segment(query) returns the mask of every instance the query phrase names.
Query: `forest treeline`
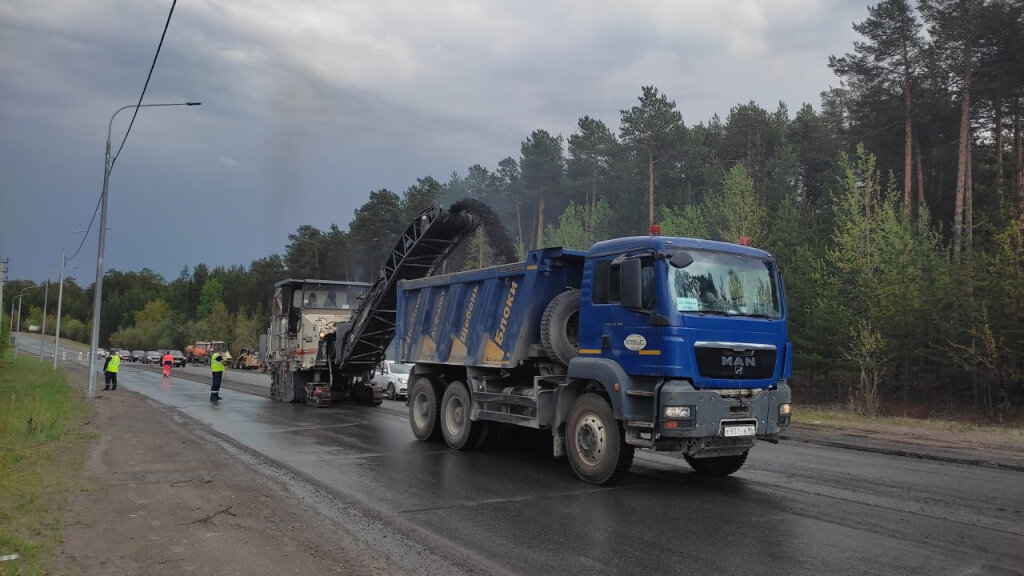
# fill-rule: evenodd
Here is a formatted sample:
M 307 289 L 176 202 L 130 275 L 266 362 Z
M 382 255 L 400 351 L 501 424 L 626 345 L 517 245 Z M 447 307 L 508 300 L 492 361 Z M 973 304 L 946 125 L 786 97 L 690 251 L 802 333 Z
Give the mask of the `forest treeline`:
M 806 103 L 794 112 L 781 104 L 769 110 L 754 102 L 733 106 L 727 116 L 693 121 L 662 90 L 646 85 L 633 106 L 622 109 L 614 130 L 604 120 L 584 115 L 568 138 L 538 128 L 525 138 L 516 157 L 501 158 L 490 168 L 477 163 L 442 180 L 424 176 L 401 194 L 384 189 L 372 192 L 345 228 L 300 226 L 283 251 L 243 266 L 211 269 L 200 263 L 168 283 L 152 271 L 107 273 L 100 342 L 130 348 L 182 347 L 195 338 L 228 340 L 234 347 L 253 346 L 269 323 L 267 309 L 273 283 L 287 277 L 371 280 L 384 254 L 415 214 L 428 205 L 473 198 L 490 205 L 521 252 L 543 245 L 584 249 L 598 239 L 646 233 L 650 223 L 660 223 L 663 234 L 736 241 L 741 235 L 776 255 L 784 274 L 795 354 L 793 388 L 799 401 L 843 403 L 868 414 L 917 404 L 954 411 L 968 405 L 995 421 L 1024 404 L 1024 176 L 1021 125 L 1024 95 L 1024 0 L 887 0 L 872 6 L 854 28 L 861 36 L 848 53 L 827 59 L 841 83 L 824 91 L 818 110 Z M 91 289 L 65 285 L 63 336 L 88 340 Z M 450 270 L 494 264 L 486 236 L 478 234 L 447 265 Z M 43 290 L 25 292 L 26 320 L 41 325 Z M 5 301 L 29 283 L 14 282 L 4 291 Z

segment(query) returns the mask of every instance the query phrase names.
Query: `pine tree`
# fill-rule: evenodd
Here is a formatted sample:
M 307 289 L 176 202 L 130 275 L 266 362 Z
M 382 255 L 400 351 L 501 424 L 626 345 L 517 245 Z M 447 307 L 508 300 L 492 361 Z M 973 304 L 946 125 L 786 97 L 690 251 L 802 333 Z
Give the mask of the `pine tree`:
M 628 110 L 620 110 L 621 116 L 620 132 L 622 140 L 645 158 L 647 166 L 647 183 L 648 225 L 654 224 L 655 202 L 655 163 L 667 158 L 672 148 L 679 130 L 684 127 L 681 114 L 677 111 L 675 102 L 669 100 L 653 86 L 644 86 L 639 100 L 641 104 Z

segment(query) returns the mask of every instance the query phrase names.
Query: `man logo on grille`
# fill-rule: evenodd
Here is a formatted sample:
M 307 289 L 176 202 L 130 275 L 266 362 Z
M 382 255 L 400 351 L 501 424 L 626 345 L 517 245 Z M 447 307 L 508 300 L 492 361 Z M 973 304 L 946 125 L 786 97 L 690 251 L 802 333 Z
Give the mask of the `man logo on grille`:
M 743 375 L 745 366 L 756 367 L 756 358 L 753 356 L 735 356 L 723 355 L 721 358 L 722 362 L 722 366 L 732 366 L 736 375 Z

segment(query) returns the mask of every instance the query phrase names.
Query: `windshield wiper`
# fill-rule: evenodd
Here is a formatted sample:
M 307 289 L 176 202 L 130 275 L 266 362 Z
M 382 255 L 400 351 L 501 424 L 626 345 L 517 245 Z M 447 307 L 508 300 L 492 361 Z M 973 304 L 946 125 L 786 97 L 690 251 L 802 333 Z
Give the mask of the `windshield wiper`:
M 777 317 L 762 313 L 743 313 L 735 311 L 726 310 L 706 309 L 707 310 L 687 311 L 686 312 L 696 313 L 702 315 L 721 315 L 733 317 L 742 317 L 759 318 L 773 320 L 778 319 Z
M 702 315 L 734 315 L 725 310 L 707 309 L 703 310 L 698 310 L 697 312 Z

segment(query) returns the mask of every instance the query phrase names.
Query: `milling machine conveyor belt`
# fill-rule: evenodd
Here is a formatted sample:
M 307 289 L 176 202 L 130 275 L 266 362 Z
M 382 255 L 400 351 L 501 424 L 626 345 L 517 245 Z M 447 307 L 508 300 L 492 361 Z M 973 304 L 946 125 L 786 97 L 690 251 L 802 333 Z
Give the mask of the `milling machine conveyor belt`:
M 374 369 L 384 357 L 386 349 L 394 337 L 396 325 L 397 285 L 399 280 L 415 279 L 430 275 L 434 267 L 441 263 L 460 242 L 474 232 L 479 225 L 479 220 L 467 211 L 452 212 L 435 206 L 422 211 L 399 238 L 381 268 L 377 279 L 365 294 L 362 304 L 353 319 L 346 334 L 337 334 L 334 359 L 335 368 L 345 375 L 359 375 Z

